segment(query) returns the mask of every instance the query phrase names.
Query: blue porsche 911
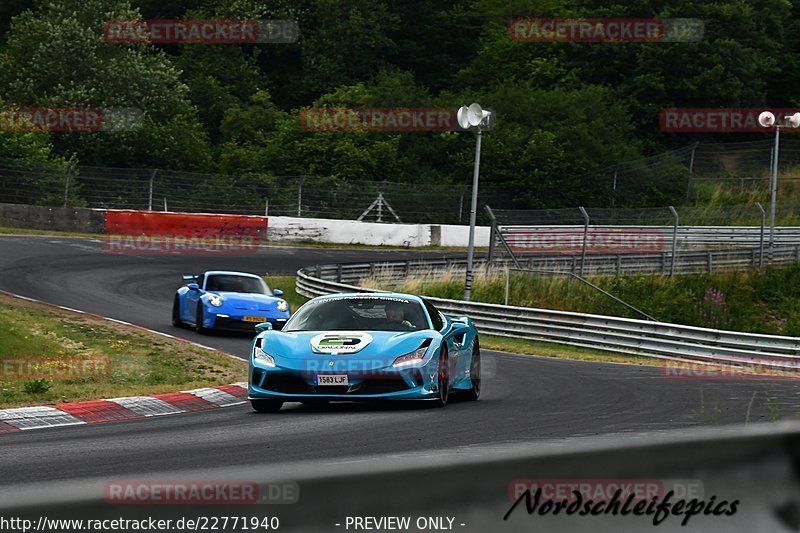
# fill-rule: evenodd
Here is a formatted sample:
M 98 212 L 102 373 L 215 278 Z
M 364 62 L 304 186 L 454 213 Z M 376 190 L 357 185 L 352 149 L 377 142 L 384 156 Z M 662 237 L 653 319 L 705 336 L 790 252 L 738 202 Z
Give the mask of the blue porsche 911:
M 174 297 L 172 312 L 172 322 L 173 326 L 192 325 L 199 334 L 211 330 L 220 330 L 256 332 L 255 325 L 268 322 L 273 329 L 280 330 L 290 317 L 290 308 L 287 302 L 281 298 L 283 292 L 277 289 L 271 289 L 260 276 L 248 273 L 224 271 L 208 271 L 202 274 L 183 276 L 184 281 L 188 284 L 179 288 Z
M 470 318 L 445 316 L 425 299 L 417 296 L 395 293 L 341 293 L 314 298 L 298 309 L 280 332 L 267 323 L 258 324 L 249 362 L 249 399 L 253 408 L 260 412 L 277 412 L 286 401 L 315 404 L 337 401 L 392 399 L 429 400 L 438 406 L 446 405 L 451 394 L 457 394 L 471 400 L 479 399 L 481 383 L 481 363 L 478 333 Z

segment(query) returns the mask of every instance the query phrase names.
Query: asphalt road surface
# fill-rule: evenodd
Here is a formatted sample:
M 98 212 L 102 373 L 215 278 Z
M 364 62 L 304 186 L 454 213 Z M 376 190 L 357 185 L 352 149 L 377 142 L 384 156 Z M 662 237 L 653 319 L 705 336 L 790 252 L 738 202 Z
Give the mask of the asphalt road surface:
M 505 443 L 522 443 L 571 437 L 658 430 L 678 431 L 687 427 L 798 418 L 800 411 L 800 384 L 791 380 L 726 380 L 704 381 L 666 378 L 656 368 L 538 358 L 484 351 L 485 376 L 483 394 L 479 402 L 453 403 L 443 410 L 408 404 L 338 404 L 316 409 L 288 403 L 278 415 L 255 414 L 247 405 L 217 410 L 121 422 L 0 434 L 0 485 L 37 481 L 145 474 L 218 466 L 292 463 L 309 459 L 333 461 L 359 457 L 410 452 L 437 452 Z M 100 239 L 0 236 L 0 289 L 38 299 L 119 319 L 200 342 L 244 358 L 250 341 L 245 337 L 200 335 L 170 326 L 171 302 L 182 273 L 215 268 L 290 275 L 302 266 L 321 263 L 407 258 L 437 255 L 412 251 L 384 251 L 273 247 L 248 255 L 117 255 L 105 253 Z

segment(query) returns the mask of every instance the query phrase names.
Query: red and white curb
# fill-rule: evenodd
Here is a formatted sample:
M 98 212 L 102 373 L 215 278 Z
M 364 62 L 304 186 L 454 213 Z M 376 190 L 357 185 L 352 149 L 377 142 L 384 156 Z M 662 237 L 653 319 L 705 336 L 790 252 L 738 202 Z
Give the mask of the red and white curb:
M 55 406 L 39 406 L 0 410 L 0 433 L 43 428 L 88 424 L 137 419 L 213 409 L 244 404 L 247 398 L 247 383 L 231 384 L 149 396 L 140 396 L 66 403 Z

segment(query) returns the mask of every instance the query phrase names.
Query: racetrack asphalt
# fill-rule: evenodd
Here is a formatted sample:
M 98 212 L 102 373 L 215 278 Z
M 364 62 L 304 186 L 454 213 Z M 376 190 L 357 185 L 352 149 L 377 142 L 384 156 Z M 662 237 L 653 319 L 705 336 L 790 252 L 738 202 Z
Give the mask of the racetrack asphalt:
M 368 456 L 479 447 L 483 445 L 655 430 L 678 431 L 682 428 L 797 418 L 800 413 L 800 382 L 786 379 L 748 380 L 690 380 L 665 377 L 659 368 L 541 358 L 484 351 L 485 378 L 482 398 L 477 402 L 455 402 L 443 409 L 407 404 L 337 404 L 319 409 L 288 403 L 278 415 L 255 414 L 247 405 L 205 412 L 104 424 L 9 433 L 0 436 L 0 486 L 26 482 L 108 476 L 159 474 L 174 470 L 328 459 L 332 461 Z M 102 239 L 30 236 L 1 236 L 0 241 L 0 289 L 25 296 L 126 321 L 211 346 L 244 358 L 249 346 L 248 337 L 204 335 L 170 326 L 171 299 L 183 273 L 219 268 L 259 273 L 292 274 L 300 267 L 320 263 L 409 258 L 438 255 L 442 252 L 362 250 L 268 246 L 258 253 L 241 255 L 120 255 L 104 253 Z

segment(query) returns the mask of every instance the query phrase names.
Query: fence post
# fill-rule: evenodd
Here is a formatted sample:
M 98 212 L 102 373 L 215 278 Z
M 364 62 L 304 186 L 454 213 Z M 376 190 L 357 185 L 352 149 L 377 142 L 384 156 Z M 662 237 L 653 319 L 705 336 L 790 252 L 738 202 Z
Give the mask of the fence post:
M 498 230 L 497 225 L 496 219 L 494 215 L 492 210 L 489 205 L 484 205 L 485 209 L 490 219 L 490 236 L 489 249 L 488 254 L 487 263 L 491 265 L 493 260 L 495 244 L 496 235 L 495 235 Z M 461 220 L 461 215 L 459 212 L 459 223 Z M 462 195 L 463 198 L 463 192 Z
M 301 217 L 302 207 L 302 194 L 305 176 L 301 176 L 298 183 L 297 204 L 297 217 Z
M 677 258 L 677 238 L 679 223 L 679 216 L 674 206 L 668 206 L 674 218 L 674 223 L 672 241 L 672 254 L 670 270 L 670 277 L 674 276 L 675 269 Z
M 461 223 L 462 219 L 463 209 L 463 204 L 465 193 L 468 187 L 468 185 L 464 185 L 461 192 L 460 196 L 459 203 L 458 222 Z
M 695 158 L 696 151 L 699 145 L 699 142 L 697 142 L 692 146 L 689 167 L 689 177 L 687 181 L 687 187 L 685 199 L 687 202 L 690 198 L 691 192 L 691 188 Z
M 581 257 L 580 276 L 583 277 L 584 273 L 585 260 L 586 256 L 587 249 L 588 233 L 590 220 L 587 211 L 581 206 L 579 206 L 579 210 L 584 218 L 584 227 L 582 248 Z
M 148 203 L 148 211 L 152 211 L 153 205 L 154 180 L 159 169 L 154 169 L 151 175 L 149 180 Z
M 712 252 L 708 250 L 707 255 L 707 266 L 708 274 L 712 274 L 713 272 L 713 261 Z
M 506 267 L 505 272 L 505 280 L 504 301 L 504 305 L 508 306 L 509 302 L 509 295 L 510 273 L 510 269 Z
M 766 212 L 760 202 L 756 202 L 755 205 L 759 210 L 761 215 L 760 234 L 759 251 L 760 249 L 759 265 L 759 269 L 763 271 L 764 265 L 764 240 L 765 232 Z

